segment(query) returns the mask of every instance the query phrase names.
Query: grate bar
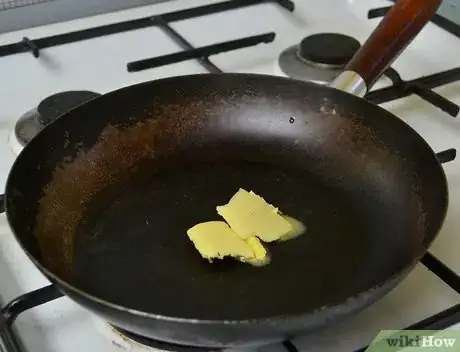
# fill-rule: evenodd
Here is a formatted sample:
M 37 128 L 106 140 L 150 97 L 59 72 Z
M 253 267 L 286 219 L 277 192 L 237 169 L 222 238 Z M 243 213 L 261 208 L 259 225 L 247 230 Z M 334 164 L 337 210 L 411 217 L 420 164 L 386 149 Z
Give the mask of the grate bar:
M 262 43 L 267 43 L 272 42 L 275 38 L 275 33 L 272 32 L 248 37 L 215 44 L 192 49 L 185 51 L 178 52 L 161 56 L 134 61 L 127 64 L 127 68 L 129 72 L 134 72 L 180 62 L 192 59 L 207 57 L 217 54 L 256 45 Z
M 274 0 L 277 4 L 289 11 L 292 12 L 295 10 L 295 5 L 293 1 L 289 0 Z
M 428 89 L 420 84 L 410 84 L 408 88 L 413 93 L 425 100 L 436 106 L 453 117 L 457 116 L 460 110 L 460 107 L 456 104 L 443 97 L 437 93 L 432 91 L 433 90 Z
M 37 58 L 39 57 L 39 50 L 35 43 L 31 41 L 28 37 L 23 37 L 22 39 L 22 43 L 27 47 L 29 51 L 31 51 L 34 57 Z
M 405 330 L 439 330 L 446 329 L 456 324 L 460 321 L 460 304 L 458 304 L 426 319 L 410 326 Z
M 460 294 L 460 277 L 451 269 L 433 255 L 431 253 L 427 253 L 422 259 L 421 262 L 426 268 L 432 272 L 442 280 L 455 291 Z
M 416 94 L 446 112 L 455 117 L 459 114 L 460 110 L 459 106 L 434 92 L 431 89 L 454 82 L 460 81 L 460 67 L 431 75 L 425 76 L 408 81 L 404 81 L 396 71 L 392 69 L 385 73 L 393 82 L 392 86 L 369 92 L 364 98 L 376 104 L 379 104 L 409 96 L 409 95 Z
M 22 352 L 23 350 L 18 339 L 13 330 L 13 323 L 20 314 L 25 311 L 63 296 L 63 294 L 57 290 L 54 284 L 35 290 L 20 296 L 13 300 L 0 310 L 0 352 Z
M 57 290 L 53 284 L 49 285 L 22 295 L 13 300 L 4 307 L 1 311 L 2 316 L 4 321 L 6 325 L 11 326 L 19 315 L 20 314 L 25 311 L 40 305 L 54 300 L 63 296 L 61 292 Z
M 165 21 L 160 17 L 156 19 L 160 22 L 160 27 L 168 36 L 185 50 L 191 50 L 195 49 L 184 37 L 175 30 Z M 221 73 L 224 72 L 211 62 L 208 57 L 198 57 L 197 59 L 204 68 L 213 73 Z
M 393 7 L 391 6 L 386 6 L 388 7 L 384 7 L 372 9 L 368 11 L 368 19 L 372 19 L 380 17 L 384 17 L 388 11 Z
M 385 71 L 384 75 L 390 79 L 392 81 L 393 85 L 399 85 L 403 83 L 403 81 L 401 77 L 397 71 L 391 67 L 390 67 Z

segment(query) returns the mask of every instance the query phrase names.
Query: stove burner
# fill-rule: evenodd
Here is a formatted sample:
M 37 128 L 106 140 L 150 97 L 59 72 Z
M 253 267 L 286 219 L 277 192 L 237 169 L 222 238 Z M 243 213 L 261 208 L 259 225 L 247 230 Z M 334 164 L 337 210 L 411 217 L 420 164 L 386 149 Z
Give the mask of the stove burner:
M 299 58 L 309 64 L 317 64 L 337 68 L 342 68 L 350 61 L 353 56 L 360 48 L 360 43 L 355 39 L 345 35 L 333 33 L 320 33 L 305 38 L 300 42 L 297 53 Z
M 100 94 L 88 91 L 66 91 L 48 97 L 41 101 L 37 107 L 29 111 L 20 118 L 17 122 L 14 129 L 14 136 L 19 147 L 23 147 L 31 141 L 45 126 L 56 120 L 59 116 L 72 109 L 100 95 Z
M 335 33 L 319 33 L 304 38 L 298 45 L 292 46 L 283 51 L 280 55 L 277 62 L 282 74 L 292 78 L 324 84 L 326 84 L 333 80 L 338 73 L 343 69 L 360 47 L 360 43 L 355 39 L 346 35 Z
M 220 348 L 210 348 L 202 347 L 186 346 L 165 342 L 155 340 L 141 336 L 135 334 L 119 328 L 114 327 L 117 333 L 121 334 L 121 336 L 125 337 L 133 341 L 143 345 L 163 351 L 180 352 L 215 352 L 220 350 Z

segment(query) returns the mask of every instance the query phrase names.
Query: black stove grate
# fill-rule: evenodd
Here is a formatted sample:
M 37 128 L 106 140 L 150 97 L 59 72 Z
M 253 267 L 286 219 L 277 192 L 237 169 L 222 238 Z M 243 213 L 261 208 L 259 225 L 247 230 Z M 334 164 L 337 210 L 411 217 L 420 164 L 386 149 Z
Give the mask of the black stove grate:
M 393 83 L 391 86 L 372 91 L 364 97 L 375 104 L 380 104 L 409 96 L 415 94 L 435 106 L 439 108 L 453 117 L 459 115 L 460 107 L 456 104 L 443 97 L 432 90 L 437 87 L 455 82 L 460 80 L 460 67 L 407 81 L 403 80 L 397 71 L 392 68 L 388 69 L 385 74 Z
M 192 45 L 168 24 L 172 22 L 273 1 L 289 11 L 294 11 L 294 3 L 289 0 L 231 0 L 213 4 L 164 14 L 159 16 L 143 18 L 32 40 L 27 37 L 17 43 L 0 46 L 0 56 L 31 52 L 35 57 L 39 57 L 41 49 L 45 48 L 151 26 L 159 26 L 168 36 L 182 47 L 183 51 L 167 55 L 132 62 L 127 64 L 128 71 L 135 71 L 152 68 L 192 59 L 196 59 L 207 71 L 217 73 L 223 71 L 209 60 L 209 56 L 216 54 L 271 41 L 275 39 L 275 33 L 267 33 L 197 48 Z M 459 106 L 432 91 L 433 88 L 460 80 L 460 68 L 446 71 L 408 81 L 404 81 L 396 71 L 390 68 L 385 75 L 392 80 L 392 86 L 372 91 L 364 97 L 375 104 L 379 104 L 415 94 L 452 116 L 458 116 Z M 24 350 L 14 332 L 14 322 L 19 315 L 28 310 L 54 300 L 63 296 L 53 284 L 17 297 L 0 310 L 0 352 L 20 352 Z M 460 321 L 460 303 L 413 325 L 405 329 L 435 330 L 448 328 Z M 460 277 L 446 265 L 428 252 L 421 261 L 432 273 L 460 294 Z M 449 149 L 436 154 L 442 164 L 456 159 L 456 149 Z M 292 341 L 285 341 L 281 344 L 287 352 L 296 352 L 299 350 Z M 370 10 L 369 17 L 382 16 L 389 8 Z M 0 213 L 5 211 L 3 195 L 0 195 Z M 367 346 L 355 351 L 356 352 L 366 351 Z
M 144 28 L 158 26 L 165 28 L 165 24 L 199 17 L 256 5 L 267 3 L 274 3 L 289 11 L 294 11 L 294 3 L 290 0 L 229 0 L 225 1 L 197 7 L 166 13 L 156 16 L 152 16 L 89 28 L 51 36 L 34 39 L 24 37 L 21 41 L 14 43 L 0 46 L 0 57 L 28 52 L 32 53 L 37 59 L 40 55 L 40 50 L 46 48 L 63 45 L 80 41 L 104 36 Z M 246 46 L 254 45 L 250 43 Z
M 157 21 L 159 21 L 159 26 L 168 37 L 185 50 L 191 51 L 195 50 L 194 54 L 196 55 L 196 48 L 183 37 L 175 30 L 170 26 L 168 22 L 164 20 L 162 16 L 158 16 Z M 198 62 L 208 71 L 212 73 L 219 73 L 224 72 L 211 62 L 207 56 L 197 57 Z M 265 38 L 265 40 L 269 39 L 273 40 L 275 36 L 271 36 L 273 37 Z M 130 68 L 128 63 L 127 67 L 129 72 Z M 264 39 L 263 37 L 258 39 Z M 136 63 L 131 63 L 132 65 Z M 268 35 L 264 35 L 265 37 Z
M 265 34 L 257 35 L 210 45 L 197 48 L 191 47 L 188 44 L 183 46 L 189 49 L 178 52 L 161 56 L 138 60 L 127 64 L 127 68 L 129 72 L 139 71 L 185 61 L 185 60 L 196 59 L 210 72 L 224 72 L 209 61 L 209 56 L 238 49 L 247 47 L 263 43 L 268 43 L 273 41 L 275 37 L 275 33 L 271 32 Z M 174 31 L 174 37 L 178 41 L 189 44 L 180 34 Z M 173 29 L 168 26 L 167 29 L 172 34 Z
M 19 352 L 23 351 L 22 347 L 13 330 L 13 324 L 18 316 L 22 313 L 30 309 L 41 305 L 63 296 L 55 287 L 54 285 L 49 285 L 22 295 L 9 302 L 5 307 L 1 308 L 0 313 L 0 352 Z M 5 212 L 4 203 L 4 196 L 0 195 L 0 204 L 2 204 L 1 212 Z M 5 351 L 1 349 L 3 343 Z

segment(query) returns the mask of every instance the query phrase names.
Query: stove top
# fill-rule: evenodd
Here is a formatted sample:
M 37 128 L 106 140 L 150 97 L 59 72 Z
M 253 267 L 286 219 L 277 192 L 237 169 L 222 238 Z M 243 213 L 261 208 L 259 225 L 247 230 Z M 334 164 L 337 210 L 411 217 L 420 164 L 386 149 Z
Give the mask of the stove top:
M 375 0 L 274 1 L 228 1 L 185 0 L 178 2 L 167 2 L 119 12 L 4 34 L 0 40 L 0 76 L 4 83 L 0 86 L 0 183 L 4 186 L 10 167 L 25 142 L 17 129 L 21 121 L 32 122 L 31 139 L 50 119 L 83 101 L 68 94 L 86 92 L 84 99 L 132 84 L 164 77 L 194 73 L 219 72 L 241 72 L 286 75 L 279 67 L 278 59 L 287 49 L 296 59 L 320 69 L 321 83 L 327 83 L 331 71 L 339 69 L 349 52 L 338 52 L 331 65 L 311 47 L 299 44 L 332 34 L 347 37 L 350 51 L 365 40 L 392 2 Z M 460 65 L 458 61 L 460 38 L 455 35 L 455 23 L 440 14 L 415 40 L 365 98 L 391 111 L 419 132 L 438 154 L 444 165 L 449 184 L 450 204 L 445 224 L 430 252 L 409 276 L 396 289 L 370 308 L 332 328 L 306 337 L 299 336 L 283 343 L 257 348 L 260 352 L 279 351 L 356 351 L 366 346 L 382 328 L 398 329 L 410 326 L 435 329 L 460 328 L 459 281 L 460 262 L 458 258 L 460 219 L 460 164 L 455 158 L 455 151 L 460 145 L 460 126 L 454 117 L 458 115 L 460 102 Z M 30 262 L 14 240 L 4 216 L 0 215 L 0 304 L 4 320 L 0 322 L 10 327 L 0 343 L 0 350 L 30 352 L 131 351 L 182 350 L 177 346 L 144 346 L 138 337 L 122 334 L 58 293 Z M 308 75 L 304 79 L 317 80 Z

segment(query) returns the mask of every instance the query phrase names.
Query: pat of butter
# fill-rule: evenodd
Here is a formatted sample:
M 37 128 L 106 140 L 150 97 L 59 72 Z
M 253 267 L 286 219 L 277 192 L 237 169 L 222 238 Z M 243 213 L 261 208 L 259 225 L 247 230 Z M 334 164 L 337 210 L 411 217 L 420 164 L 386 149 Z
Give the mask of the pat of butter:
M 260 238 L 263 242 L 273 242 L 292 231 L 291 223 L 281 216 L 277 208 L 267 202 L 261 197 L 252 192 L 248 192 L 243 189 L 239 189 L 237 193 L 231 198 L 228 204 L 216 207 L 218 214 L 223 217 L 230 226 L 232 230 L 236 232 L 238 236 L 245 240 L 253 236 Z
M 223 221 L 210 221 L 208 222 L 200 223 L 187 230 L 187 234 L 195 247 L 204 258 L 210 260 L 214 258 L 221 259 L 228 256 L 230 257 L 241 258 L 255 259 L 255 255 L 251 246 L 243 240 Z
M 257 261 L 264 261 L 268 254 L 265 248 L 257 237 L 253 236 L 247 239 L 246 242 L 251 248 L 253 253 L 254 259 Z

